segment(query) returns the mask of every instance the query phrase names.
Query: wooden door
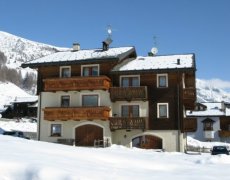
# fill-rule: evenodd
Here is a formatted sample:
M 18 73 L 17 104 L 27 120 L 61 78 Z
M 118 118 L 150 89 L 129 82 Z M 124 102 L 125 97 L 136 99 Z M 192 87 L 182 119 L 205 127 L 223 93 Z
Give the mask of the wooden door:
M 103 140 L 103 129 L 101 127 L 93 125 L 82 125 L 84 126 L 77 127 L 75 130 L 75 145 L 78 146 L 94 146 L 94 140 Z
M 133 146 L 134 147 L 136 147 L 146 149 L 162 149 L 162 139 L 155 136 L 147 135 L 143 135 L 145 136 L 140 136 L 135 138 L 132 140 Z

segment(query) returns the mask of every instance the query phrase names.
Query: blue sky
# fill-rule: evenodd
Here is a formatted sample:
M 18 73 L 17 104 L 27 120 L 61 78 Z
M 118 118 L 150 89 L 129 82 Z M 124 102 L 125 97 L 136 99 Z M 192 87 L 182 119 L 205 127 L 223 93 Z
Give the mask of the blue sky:
M 138 54 L 144 56 L 149 52 L 154 45 L 154 36 L 157 37 L 156 41 L 159 51 L 158 55 L 173 54 L 195 53 L 196 57 L 197 71 L 197 77 L 203 79 L 211 79 L 218 78 L 226 81 L 230 81 L 230 60 L 229 56 L 230 48 L 230 0 L 96 0 L 33 0 L 0 0 L 0 30 L 32 40 L 57 46 L 66 47 L 71 47 L 73 42 L 79 42 L 82 49 L 96 48 L 101 47 L 101 43 L 107 36 L 107 26 L 111 24 L 113 32 L 112 36 L 113 42 L 111 46 L 115 47 L 120 46 L 135 46 Z

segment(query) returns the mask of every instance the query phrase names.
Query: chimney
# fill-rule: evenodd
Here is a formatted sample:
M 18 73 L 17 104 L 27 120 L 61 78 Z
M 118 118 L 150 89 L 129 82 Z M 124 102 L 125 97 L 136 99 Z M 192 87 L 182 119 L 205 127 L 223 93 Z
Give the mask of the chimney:
M 180 59 L 177 59 L 177 65 L 180 65 Z
M 103 50 L 104 51 L 105 51 L 109 49 L 109 46 L 112 42 L 112 40 L 109 36 L 107 39 L 102 42 L 103 48 L 102 46 Z
M 80 49 L 80 44 L 78 43 L 73 43 L 73 51 L 79 51 Z

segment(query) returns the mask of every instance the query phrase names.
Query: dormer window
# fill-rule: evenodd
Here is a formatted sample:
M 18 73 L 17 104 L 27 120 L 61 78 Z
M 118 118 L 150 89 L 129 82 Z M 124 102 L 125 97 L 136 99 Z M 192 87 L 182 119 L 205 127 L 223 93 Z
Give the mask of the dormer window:
M 99 65 L 83 65 L 82 68 L 82 76 L 98 76 L 99 74 Z
M 67 77 L 71 77 L 71 70 L 70 66 L 64 66 L 60 67 L 60 77 L 66 78 Z
M 160 88 L 164 88 L 168 87 L 168 75 L 166 74 L 157 74 L 157 87 Z

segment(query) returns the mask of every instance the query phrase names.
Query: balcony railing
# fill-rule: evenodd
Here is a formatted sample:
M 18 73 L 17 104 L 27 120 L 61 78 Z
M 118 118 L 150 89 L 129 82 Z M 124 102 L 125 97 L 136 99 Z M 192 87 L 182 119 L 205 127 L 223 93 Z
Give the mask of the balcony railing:
M 195 100 L 196 98 L 196 88 L 186 88 L 184 89 L 183 90 L 183 99 L 188 99 Z
M 139 87 L 111 87 L 110 90 L 110 97 L 112 101 L 122 101 L 127 100 L 125 101 L 140 100 L 146 100 L 147 98 L 147 87 L 145 86 L 141 86 Z
M 187 110 L 190 109 L 188 110 L 193 110 L 195 108 L 196 94 L 196 88 L 186 88 L 184 89 L 183 90 L 183 97 L 184 105 Z
M 97 107 L 47 107 L 44 109 L 44 119 L 47 120 L 51 121 L 56 120 L 64 120 L 62 121 L 71 120 L 82 120 L 80 119 L 89 120 L 99 119 L 102 120 L 108 120 L 110 108 L 108 107 L 101 106 Z
M 219 132 L 219 136 L 222 137 L 230 137 L 230 131 L 226 130 L 220 130 Z
M 111 80 L 106 76 L 93 76 L 89 77 L 79 77 L 61 78 L 43 79 L 44 85 L 44 91 L 67 91 L 74 90 L 78 91 L 83 90 L 107 90 L 110 88 L 110 84 Z
M 195 118 L 184 118 L 183 124 L 184 126 L 183 130 L 185 131 L 183 132 L 195 132 L 197 129 L 197 119 Z
M 111 117 L 109 118 L 110 124 L 110 128 L 112 131 L 122 129 L 130 130 L 132 129 L 136 129 L 145 130 L 146 118 L 144 117 Z

